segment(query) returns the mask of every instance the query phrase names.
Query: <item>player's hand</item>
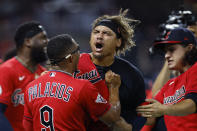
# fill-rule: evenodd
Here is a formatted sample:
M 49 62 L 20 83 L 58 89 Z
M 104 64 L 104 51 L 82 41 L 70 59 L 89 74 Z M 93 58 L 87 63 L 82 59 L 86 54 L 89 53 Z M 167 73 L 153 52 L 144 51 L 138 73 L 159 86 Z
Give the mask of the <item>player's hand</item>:
M 109 100 L 112 105 L 116 105 L 120 106 L 117 104 L 121 104 L 116 102 L 120 101 L 119 100 L 119 88 L 121 83 L 120 76 L 117 74 L 116 74 L 110 70 L 105 74 L 105 80 L 109 90 Z
M 149 118 L 150 117 L 159 117 L 163 115 L 164 115 L 165 111 L 165 110 L 167 107 L 167 106 L 162 104 L 156 100 L 154 99 L 146 99 L 146 102 L 151 103 L 147 105 L 138 106 L 136 110 L 137 110 L 137 111 L 141 116 Z
M 112 87 L 120 87 L 121 83 L 120 75 L 116 74 L 110 70 L 105 74 L 105 78 L 106 84 Z

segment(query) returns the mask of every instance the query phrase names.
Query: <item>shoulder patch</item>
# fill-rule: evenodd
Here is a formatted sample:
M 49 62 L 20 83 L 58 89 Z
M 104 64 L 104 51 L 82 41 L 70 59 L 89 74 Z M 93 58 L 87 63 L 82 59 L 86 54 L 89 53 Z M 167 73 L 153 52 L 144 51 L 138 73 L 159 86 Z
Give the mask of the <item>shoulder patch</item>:
M 56 73 L 55 72 L 51 72 L 50 75 L 50 77 L 55 77 L 56 75 Z
M 97 103 L 107 103 L 107 101 L 98 93 L 97 97 L 95 101 Z

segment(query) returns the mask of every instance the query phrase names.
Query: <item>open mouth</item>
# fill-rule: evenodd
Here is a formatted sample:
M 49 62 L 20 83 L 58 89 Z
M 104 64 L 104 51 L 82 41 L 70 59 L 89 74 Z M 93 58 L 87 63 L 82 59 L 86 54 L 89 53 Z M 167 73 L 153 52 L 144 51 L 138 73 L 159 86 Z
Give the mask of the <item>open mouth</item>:
M 101 49 L 103 46 L 101 43 L 96 43 L 96 48 Z
M 101 43 L 96 43 L 95 48 L 96 46 L 96 51 L 99 52 L 101 52 L 103 49 L 103 44 Z

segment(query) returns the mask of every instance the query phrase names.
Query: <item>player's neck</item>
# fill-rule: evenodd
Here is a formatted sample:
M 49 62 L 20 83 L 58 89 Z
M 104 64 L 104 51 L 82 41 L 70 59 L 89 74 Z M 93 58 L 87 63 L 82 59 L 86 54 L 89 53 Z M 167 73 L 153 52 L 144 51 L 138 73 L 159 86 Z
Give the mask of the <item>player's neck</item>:
M 74 72 L 70 69 L 64 67 L 62 68 L 58 66 L 53 66 L 51 70 L 55 70 L 60 71 L 72 76 L 72 75 Z
M 114 56 L 108 56 L 101 58 L 95 58 L 92 54 L 91 52 L 90 56 L 91 55 L 92 62 L 96 65 L 103 66 L 109 66 L 113 64 L 114 60 Z
M 189 65 L 187 65 L 183 67 L 181 68 L 183 69 L 179 70 L 180 74 L 181 74 L 188 70 L 191 66 Z
M 35 72 L 37 68 L 37 64 L 31 60 L 30 55 L 29 57 L 27 53 L 26 55 L 21 54 L 17 54 L 16 59 L 25 67 L 31 72 L 34 73 Z

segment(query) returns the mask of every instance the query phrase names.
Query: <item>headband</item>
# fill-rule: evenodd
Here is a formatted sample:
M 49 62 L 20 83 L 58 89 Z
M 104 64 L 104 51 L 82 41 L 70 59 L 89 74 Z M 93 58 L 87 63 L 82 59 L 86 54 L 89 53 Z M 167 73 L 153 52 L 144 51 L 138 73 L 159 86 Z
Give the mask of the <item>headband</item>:
M 109 28 L 116 34 L 117 38 L 120 38 L 121 36 L 121 35 L 118 24 L 114 22 L 111 20 L 108 19 L 104 19 L 102 20 L 95 25 L 95 27 L 100 26 L 100 25 L 105 26 Z
M 34 25 L 30 31 L 26 33 L 26 37 L 29 38 L 30 38 L 41 32 L 45 31 L 43 27 L 40 25 L 36 25 L 35 27 Z

